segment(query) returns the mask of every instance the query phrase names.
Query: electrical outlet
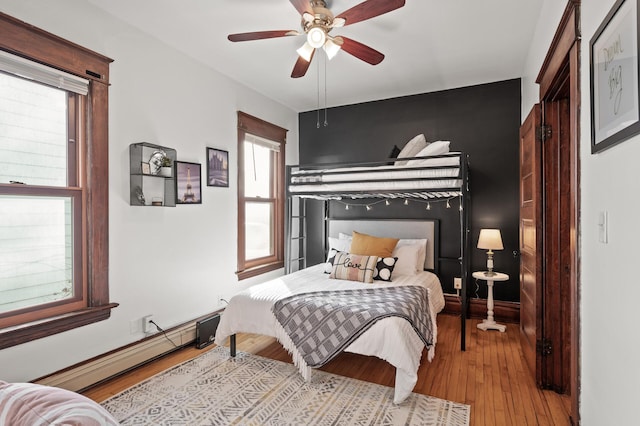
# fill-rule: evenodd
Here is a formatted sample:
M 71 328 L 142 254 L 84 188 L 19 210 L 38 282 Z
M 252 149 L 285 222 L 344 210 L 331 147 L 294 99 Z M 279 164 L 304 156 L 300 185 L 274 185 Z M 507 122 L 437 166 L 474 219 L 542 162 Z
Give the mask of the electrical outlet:
M 147 315 L 142 318 L 142 329 L 143 329 L 145 333 L 152 333 L 156 331 L 156 329 L 154 325 L 149 321 L 153 321 L 153 315 Z
M 454 277 L 454 289 L 461 289 L 462 287 L 462 282 L 461 278 L 457 277 Z

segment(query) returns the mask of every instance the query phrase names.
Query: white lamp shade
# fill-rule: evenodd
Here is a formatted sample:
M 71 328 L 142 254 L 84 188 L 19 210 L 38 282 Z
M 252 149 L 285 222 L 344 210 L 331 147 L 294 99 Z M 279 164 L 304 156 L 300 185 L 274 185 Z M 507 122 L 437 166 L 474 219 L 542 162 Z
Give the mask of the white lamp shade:
M 335 40 L 331 38 L 328 38 L 323 47 L 326 53 L 329 60 L 333 59 L 338 52 L 341 48 L 342 43 Z
M 315 49 L 307 42 L 305 42 L 305 44 L 297 50 L 298 55 L 308 62 L 310 62 L 311 58 L 312 55 Z
M 503 250 L 503 243 L 501 238 L 501 234 L 499 229 L 481 229 L 478 241 L 477 248 L 481 249 L 494 250 Z

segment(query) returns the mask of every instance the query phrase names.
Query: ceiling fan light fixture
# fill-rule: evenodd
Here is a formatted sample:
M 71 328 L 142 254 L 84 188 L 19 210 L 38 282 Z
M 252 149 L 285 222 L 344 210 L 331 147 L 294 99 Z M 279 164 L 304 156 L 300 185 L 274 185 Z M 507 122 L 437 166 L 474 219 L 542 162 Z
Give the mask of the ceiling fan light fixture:
M 327 37 L 325 32 L 322 28 L 318 26 L 313 26 L 315 27 L 311 27 L 307 33 L 307 41 L 311 47 L 316 48 L 320 48 L 325 44 Z
M 329 60 L 333 59 L 339 51 L 341 48 L 341 43 L 336 43 L 335 40 L 329 37 L 323 47 L 326 53 Z
M 314 46 L 313 48 L 308 42 L 305 42 L 303 46 L 298 49 L 297 50 L 298 55 L 302 58 L 304 59 L 308 62 L 310 62 L 312 54 L 314 50 Z

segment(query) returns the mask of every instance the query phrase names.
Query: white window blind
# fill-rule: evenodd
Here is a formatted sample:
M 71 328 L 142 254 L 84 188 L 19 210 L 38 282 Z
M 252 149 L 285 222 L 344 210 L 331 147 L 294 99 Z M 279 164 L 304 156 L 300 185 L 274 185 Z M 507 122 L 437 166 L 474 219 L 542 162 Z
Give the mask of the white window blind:
M 246 133 L 245 136 L 245 142 L 251 143 L 260 146 L 264 147 L 276 152 L 280 152 L 280 143 L 252 134 Z
M 0 51 L 0 71 L 15 75 L 24 78 L 36 81 L 54 87 L 80 94 L 86 96 L 88 92 L 89 80 L 28 60 L 1 50 Z

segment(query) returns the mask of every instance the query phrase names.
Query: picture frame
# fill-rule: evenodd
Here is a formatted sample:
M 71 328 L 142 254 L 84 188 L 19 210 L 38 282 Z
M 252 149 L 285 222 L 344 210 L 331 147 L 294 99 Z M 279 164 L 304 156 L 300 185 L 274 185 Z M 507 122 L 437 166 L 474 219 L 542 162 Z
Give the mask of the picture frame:
M 640 0 L 617 0 L 599 27 L 590 41 L 590 78 L 591 112 L 591 153 L 595 154 L 626 140 L 640 132 L 640 68 L 639 57 L 640 41 L 638 29 Z
M 150 175 L 151 174 L 150 169 L 150 164 L 147 162 L 141 162 L 141 170 L 142 174 L 146 175 Z
M 176 204 L 202 204 L 201 175 L 201 164 L 181 161 L 174 161 L 175 173 Z
M 229 187 L 229 158 L 228 151 L 222 150 L 221 149 L 206 147 L 207 169 L 207 186 L 220 187 Z

